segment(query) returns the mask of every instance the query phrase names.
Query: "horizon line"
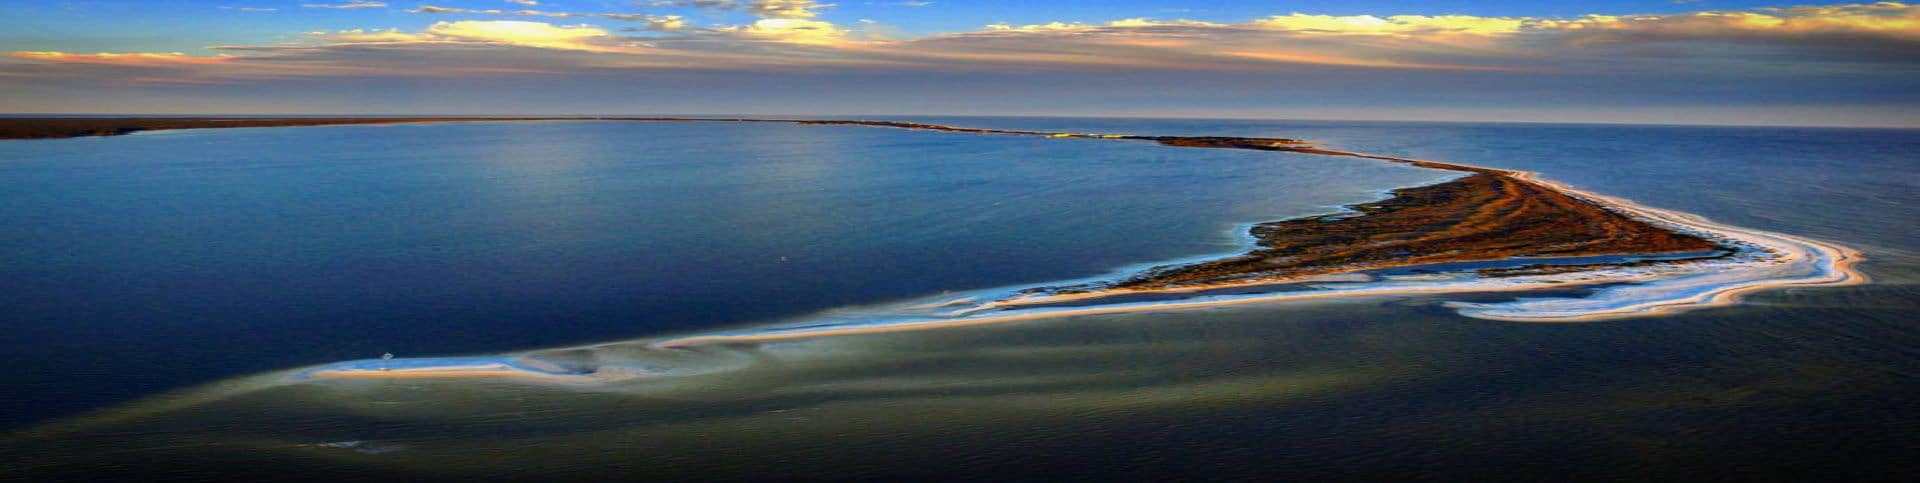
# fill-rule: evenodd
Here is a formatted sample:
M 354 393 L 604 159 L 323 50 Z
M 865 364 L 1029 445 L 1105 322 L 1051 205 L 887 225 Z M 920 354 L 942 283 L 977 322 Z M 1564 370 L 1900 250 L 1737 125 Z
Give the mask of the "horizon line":
M 583 118 L 608 117 L 708 117 L 813 119 L 874 117 L 883 118 L 1009 118 L 1044 119 L 1178 120 L 1248 121 L 1269 122 L 1335 122 L 1380 123 L 1574 125 L 1669 127 L 1745 127 L 1914 130 L 1920 129 L 1920 120 L 1913 124 L 1812 124 L 1766 123 L 1664 122 L 1583 120 L 1552 121 L 1526 120 L 1409 118 L 1405 119 L 1316 117 L 1266 117 L 1173 115 L 1001 114 L 897 114 L 865 113 L 861 114 L 741 113 L 348 113 L 344 112 L 324 113 L 162 113 L 140 112 L 103 113 L 97 112 L 34 112 L 30 113 L 0 113 L 0 118 L 67 117 L 156 117 L 179 118 L 206 117 L 299 117 L 322 118 L 447 117 L 496 117 L 500 118 L 573 117 Z

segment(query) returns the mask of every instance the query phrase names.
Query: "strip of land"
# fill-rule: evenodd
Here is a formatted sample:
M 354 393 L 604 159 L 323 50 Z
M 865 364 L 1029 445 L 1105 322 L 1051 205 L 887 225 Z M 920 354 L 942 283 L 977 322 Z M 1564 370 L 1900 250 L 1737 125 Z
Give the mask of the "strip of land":
M 146 131 L 225 128 L 395 124 L 402 123 L 557 120 L 574 118 L 426 117 L 374 117 L 366 118 L 298 117 L 275 118 L 253 117 L 62 117 L 10 118 L 0 117 L 0 139 L 49 139 L 123 135 Z
M 1243 255 L 1182 266 L 1164 267 L 1100 287 L 1061 287 L 1056 292 L 1130 292 L 1214 287 L 1401 266 L 1538 257 L 1702 252 L 1721 248 L 1719 243 L 1694 235 L 1639 221 L 1589 201 L 1573 197 L 1503 170 L 1457 164 L 1368 155 L 1323 149 L 1296 139 L 1204 136 L 1143 136 L 971 128 L 897 121 L 661 117 L 548 117 L 266 118 L 234 117 L 222 118 L 0 118 L 0 138 L 52 138 L 126 134 L 143 130 L 452 122 L 525 121 L 762 122 L 814 125 L 846 125 L 983 134 L 1152 141 L 1166 146 L 1262 150 L 1365 158 L 1466 173 L 1463 177 L 1433 185 L 1395 190 L 1391 199 L 1348 207 L 1352 212 L 1262 223 L 1251 229 L 1259 247 Z
M 750 118 L 631 117 L 565 117 L 0 117 L 0 139 L 51 139 L 124 135 L 147 131 L 198 129 L 354 125 L 466 122 L 580 121 L 689 122 L 744 122 L 787 123 L 809 125 L 857 125 L 986 134 L 1053 135 L 1062 133 L 967 128 L 893 121 L 825 120 Z

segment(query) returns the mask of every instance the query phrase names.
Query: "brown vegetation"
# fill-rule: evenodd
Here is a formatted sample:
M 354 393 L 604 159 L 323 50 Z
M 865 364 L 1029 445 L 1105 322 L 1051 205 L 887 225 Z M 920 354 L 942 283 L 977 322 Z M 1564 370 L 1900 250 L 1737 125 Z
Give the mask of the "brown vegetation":
M 1645 223 L 1509 174 L 1480 172 L 1435 185 L 1395 190 L 1391 199 L 1349 207 L 1355 212 L 1263 223 L 1251 229 L 1261 247 L 1241 256 L 1154 271 L 1118 284 L 1118 288 L 1144 289 L 1227 283 L 1254 278 L 1279 278 L 1435 263 L 1500 260 L 1520 256 L 1570 256 L 1696 252 L 1719 248 L 1713 241 Z

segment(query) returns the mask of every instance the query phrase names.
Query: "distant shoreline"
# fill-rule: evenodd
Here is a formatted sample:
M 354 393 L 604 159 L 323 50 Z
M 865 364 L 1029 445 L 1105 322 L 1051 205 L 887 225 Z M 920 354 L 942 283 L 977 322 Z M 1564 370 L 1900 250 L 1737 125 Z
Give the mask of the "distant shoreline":
M 29 118 L 0 118 L 0 140 L 49 139 L 126 135 L 141 132 L 188 129 L 319 126 L 336 125 L 365 125 L 415 123 L 497 121 L 532 121 L 574 119 L 578 118 L 510 118 L 488 117 L 453 118 L 431 117 L 391 118 L 302 118 L 294 117 L 272 118 L 232 117 L 33 117 Z
M 883 121 L 721 117 L 639 117 L 625 116 L 603 117 L 477 117 L 0 117 L 0 140 L 47 139 L 112 136 L 163 130 L 397 124 L 468 122 L 586 121 L 668 122 L 727 122 L 784 123 L 810 125 L 856 125 L 988 134 L 1004 134 L 1064 137 L 1093 137 L 1063 133 L 968 128 L 907 122 Z M 1301 143 L 1293 140 L 1279 140 L 1291 143 Z M 1140 137 L 1125 136 L 1132 139 L 1144 139 Z

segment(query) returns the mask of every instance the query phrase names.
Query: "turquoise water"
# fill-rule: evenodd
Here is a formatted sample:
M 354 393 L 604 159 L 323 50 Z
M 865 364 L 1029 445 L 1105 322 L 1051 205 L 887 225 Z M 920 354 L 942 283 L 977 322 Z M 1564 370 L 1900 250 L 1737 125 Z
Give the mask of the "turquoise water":
M 30 281 L 4 299 L 11 332 L 30 334 L 8 346 L 9 383 L 33 389 L 8 403 L 31 410 L 0 457 L 28 475 L 302 476 L 772 478 L 1433 478 L 1438 479 L 1871 477 L 1903 472 L 1917 422 L 1914 225 L 1916 132 L 1889 130 L 1046 119 L 925 119 L 966 126 L 1154 134 L 1251 135 L 1315 139 L 1341 149 L 1534 170 L 1584 188 L 1752 227 L 1817 237 L 1864 249 L 1874 285 L 1767 292 L 1738 307 L 1592 324 L 1516 324 L 1464 318 L 1438 305 L 1443 300 L 1498 300 L 1508 296 L 1401 297 L 1086 317 L 993 326 L 660 350 L 648 338 L 752 325 L 833 307 L 1098 275 L 1116 267 L 1234 250 L 1239 224 L 1316 213 L 1447 174 L 1358 160 L 1086 140 L 1053 140 L 824 126 L 574 123 L 246 129 L 0 145 L 7 225 L 5 278 Z M 188 384 L 391 351 L 425 357 L 635 340 L 541 353 L 555 358 L 617 358 L 711 370 L 592 388 L 466 380 L 343 381 L 285 384 L 279 374 L 236 379 L 131 404 L 114 403 Z M 108 405 L 108 409 L 43 427 L 45 418 Z

